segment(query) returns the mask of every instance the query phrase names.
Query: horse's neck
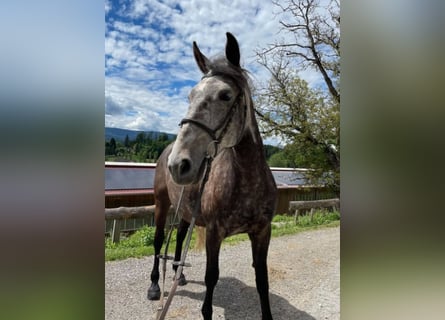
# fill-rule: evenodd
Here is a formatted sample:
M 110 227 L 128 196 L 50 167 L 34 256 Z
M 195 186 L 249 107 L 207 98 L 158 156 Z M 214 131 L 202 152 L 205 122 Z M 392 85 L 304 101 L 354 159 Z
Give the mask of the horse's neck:
M 258 131 L 254 134 L 249 132 L 245 134 L 238 145 L 234 147 L 234 155 L 238 164 L 244 166 L 248 168 L 254 165 L 261 165 L 265 164 L 264 150 L 261 138 Z
M 230 150 L 225 150 L 228 152 L 222 161 L 228 161 L 237 167 L 238 167 L 240 173 L 248 172 L 255 167 L 256 168 L 260 168 L 260 172 L 264 172 L 264 167 L 267 166 L 262 140 L 254 114 L 253 107 L 249 113 L 248 111 L 248 119 L 246 119 L 248 123 L 245 127 L 243 135 L 239 143 Z

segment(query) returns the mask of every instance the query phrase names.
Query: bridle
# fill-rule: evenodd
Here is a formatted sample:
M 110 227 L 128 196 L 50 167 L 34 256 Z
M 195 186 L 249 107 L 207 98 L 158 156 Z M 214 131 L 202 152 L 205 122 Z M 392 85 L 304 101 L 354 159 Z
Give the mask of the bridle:
M 243 97 L 242 90 L 240 92 L 236 97 L 234 102 L 220 123 L 213 129 L 201 122 L 195 119 L 191 118 L 183 118 L 179 124 L 180 128 L 185 124 L 192 124 L 199 128 L 205 132 L 210 136 L 212 140 L 207 148 L 207 152 L 206 157 L 214 158 L 218 153 L 218 147 L 227 131 L 230 124 L 237 109 L 240 105 L 240 103 Z M 237 139 L 235 145 L 239 143 L 241 139 L 245 127 L 246 119 L 247 107 L 244 103 L 244 114 L 243 125 L 240 136 Z M 211 73 L 213 74 L 204 75 L 201 80 L 205 78 L 216 76 L 220 74 Z M 210 151 L 212 144 L 214 147 L 211 153 Z M 225 77 L 229 77 L 231 76 L 223 75 Z

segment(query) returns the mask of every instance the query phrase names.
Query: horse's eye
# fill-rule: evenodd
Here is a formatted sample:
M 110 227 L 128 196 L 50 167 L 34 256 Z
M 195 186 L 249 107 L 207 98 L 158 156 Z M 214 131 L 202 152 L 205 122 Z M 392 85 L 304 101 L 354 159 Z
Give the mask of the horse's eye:
M 219 94 L 219 99 L 225 101 L 230 101 L 232 97 L 230 93 L 231 92 L 225 91 L 224 91 Z

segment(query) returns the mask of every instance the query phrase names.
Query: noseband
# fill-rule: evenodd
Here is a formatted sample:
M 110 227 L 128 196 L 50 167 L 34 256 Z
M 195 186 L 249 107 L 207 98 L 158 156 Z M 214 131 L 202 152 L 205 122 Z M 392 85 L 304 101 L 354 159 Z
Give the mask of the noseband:
M 220 142 L 220 141 L 225 133 L 228 126 L 236 110 L 237 102 L 235 102 L 231 107 L 224 118 L 215 129 L 211 129 L 211 128 L 199 121 L 191 118 L 183 118 L 180 123 L 181 128 L 183 124 L 190 123 L 198 127 L 207 133 L 212 139 L 212 140 Z M 221 129 L 224 129 L 218 134 L 217 136 L 217 132 Z M 240 99 L 238 95 L 237 100 Z
M 218 146 L 221 142 L 223 138 L 226 133 L 238 106 L 240 105 L 240 101 L 242 97 L 241 92 L 236 98 L 234 102 L 229 110 L 223 119 L 216 128 L 212 129 L 205 124 L 197 120 L 190 118 L 183 118 L 179 124 L 180 128 L 185 124 L 192 124 L 204 131 L 210 136 L 212 140 L 207 149 L 207 155 L 213 158 L 217 155 L 218 151 Z M 241 132 L 245 131 L 244 130 L 246 119 L 246 111 L 247 107 L 244 104 L 244 115 L 243 128 Z M 213 152 L 209 152 L 210 147 L 213 143 L 214 147 Z M 238 143 L 241 138 L 239 136 L 235 145 Z M 202 78 L 213 76 L 215 75 L 211 75 L 209 76 L 205 76 Z

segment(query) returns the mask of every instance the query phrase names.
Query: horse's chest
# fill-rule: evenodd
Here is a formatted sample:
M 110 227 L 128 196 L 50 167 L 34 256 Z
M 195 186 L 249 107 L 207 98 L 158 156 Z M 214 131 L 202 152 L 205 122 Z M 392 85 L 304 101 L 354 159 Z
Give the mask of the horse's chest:
M 250 231 L 256 225 L 263 225 L 269 222 L 272 216 L 273 210 L 273 201 L 270 201 L 265 183 L 259 179 L 244 177 L 237 177 L 236 183 L 221 183 L 215 186 L 207 193 L 203 199 L 202 213 L 208 223 L 216 223 L 219 227 L 224 229 L 228 235 Z
M 234 211 L 241 211 L 255 208 L 259 202 L 265 201 L 263 194 L 265 193 L 264 186 L 259 179 L 250 179 L 247 177 L 228 174 L 218 181 L 215 181 L 207 190 L 204 201 L 208 202 L 209 206 L 209 209 L 214 210 L 219 208 Z

